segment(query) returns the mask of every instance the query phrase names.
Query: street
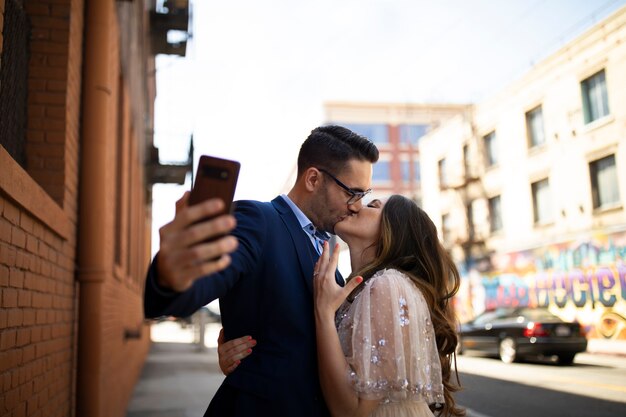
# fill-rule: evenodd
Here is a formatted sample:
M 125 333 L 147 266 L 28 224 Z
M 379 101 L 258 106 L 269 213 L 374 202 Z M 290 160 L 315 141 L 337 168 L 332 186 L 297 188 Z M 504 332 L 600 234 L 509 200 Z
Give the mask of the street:
M 548 361 L 539 361 L 524 363 L 505 364 L 497 359 L 465 355 L 459 356 L 457 362 L 463 390 L 456 394 L 457 403 L 468 409 L 468 417 L 505 417 L 530 416 L 607 417 L 626 416 L 626 357 L 592 354 L 578 354 L 573 366 L 559 366 Z

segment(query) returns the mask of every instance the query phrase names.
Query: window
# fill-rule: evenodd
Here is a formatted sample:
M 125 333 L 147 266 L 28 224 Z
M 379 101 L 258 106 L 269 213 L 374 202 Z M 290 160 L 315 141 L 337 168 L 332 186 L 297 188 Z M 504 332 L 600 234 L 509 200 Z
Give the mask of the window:
M 448 184 L 446 173 L 446 159 L 444 158 L 438 161 L 438 175 L 440 188 L 445 188 Z
M 545 136 L 544 127 L 542 108 L 543 107 L 539 106 L 526 113 L 526 126 L 527 130 L 528 144 L 529 148 L 533 148 L 544 144 L 546 140 Z
M 501 201 L 500 195 L 489 198 L 488 202 L 490 225 L 490 231 L 495 232 L 501 230 L 503 226 L 502 220 Z
M 403 182 L 409 182 L 411 177 L 410 172 L 410 161 L 406 160 L 402 161 L 401 162 L 401 170 L 402 178 Z
M 589 163 L 591 183 L 593 208 L 598 209 L 609 207 L 618 204 L 620 199 L 617 177 L 617 173 L 614 154 L 605 157 Z
M 418 160 L 414 160 L 413 162 L 414 166 L 414 170 L 415 180 L 419 182 L 420 181 L 421 181 L 420 161 Z
M 0 14 L 0 29 L 4 38 L 0 37 L 0 94 L 0 143 L 17 163 L 26 168 L 26 138 L 28 91 L 28 82 L 30 39 L 30 23 L 22 2 L 12 1 L 3 2 L 4 15 Z
M 373 181 L 391 181 L 390 169 L 390 165 L 389 161 L 379 161 L 373 165 L 373 173 L 372 177 Z
M 549 180 L 547 178 L 536 182 L 531 185 L 533 204 L 534 220 L 535 224 L 543 224 L 550 223 L 553 219 Z
M 466 207 L 467 229 L 470 242 L 473 242 L 475 238 L 475 224 L 474 203 L 473 201 L 466 205 Z
M 487 167 L 495 166 L 498 162 L 497 151 L 496 135 L 495 130 L 484 137 L 484 142 L 486 162 Z
M 416 145 L 421 137 L 426 134 L 429 125 L 400 125 L 399 128 L 400 143 L 405 144 L 409 144 Z
M 448 214 L 443 214 L 442 217 L 442 238 L 444 242 L 449 242 L 450 240 L 451 232 L 450 215 Z
M 602 70 L 581 82 L 581 88 L 583 105 L 584 121 L 586 125 L 609 114 L 608 97 L 607 92 L 605 71 Z
M 354 124 L 340 124 L 343 126 L 353 131 L 358 134 L 366 137 L 375 143 L 389 143 L 389 136 L 388 129 L 387 125 L 383 124 L 360 124 L 356 123 Z

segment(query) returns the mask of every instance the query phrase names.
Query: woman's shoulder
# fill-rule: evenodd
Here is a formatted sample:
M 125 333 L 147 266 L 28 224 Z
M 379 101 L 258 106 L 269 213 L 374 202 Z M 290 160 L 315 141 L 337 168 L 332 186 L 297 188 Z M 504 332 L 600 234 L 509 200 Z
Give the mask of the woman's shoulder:
M 392 268 L 385 268 L 375 272 L 372 276 L 368 281 L 368 285 L 383 285 L 386 283 L 395 282 L 393 283 L 409 284 L 414 286 L 410 277 L 405 273 L 399 270 Z
M 391 288 L 394 288 L 405 293 L 415 293 L 421 295 L 421 292 L 411 277 L 402 271 L 392 268 L 388 268 L 377 271 L 366 283 L 369 287 L 370 291 L 383 290 L 387 290 Z

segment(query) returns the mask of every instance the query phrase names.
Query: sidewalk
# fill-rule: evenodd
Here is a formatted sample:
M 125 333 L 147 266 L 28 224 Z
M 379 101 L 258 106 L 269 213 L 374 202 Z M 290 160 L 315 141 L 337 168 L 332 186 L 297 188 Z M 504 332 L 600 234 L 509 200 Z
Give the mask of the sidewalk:
M 219 368 L 217 360 L 216 340 L 221 326 L 218 322 L 207 324 L 205 338 L 206 351 L 201 351 L 199 345 L 194 343 L 194 330 L 190 327 L 183 329 L 176 322 L 166 321 L 152 326 L 152 337 L 153 343 L 127 411 L 127 417 L 202 417 L 210 401 L 224 378 Z

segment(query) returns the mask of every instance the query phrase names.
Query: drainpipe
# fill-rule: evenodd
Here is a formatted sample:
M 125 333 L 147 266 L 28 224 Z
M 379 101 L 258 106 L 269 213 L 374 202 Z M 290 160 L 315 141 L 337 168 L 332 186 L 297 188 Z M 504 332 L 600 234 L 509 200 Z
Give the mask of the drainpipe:
M 112 275 L 112 263 L 107 245 L 111 237 L 107 198 L 108 183 L 107 172 L 107 155 L 111 147 L 107 133 L 107 124 L 112 103 L 112 80 L 109 73 L 110 61 L 110 37 L 114 8 L 111 0 L 86 0 L 85 5 L 83 70 L 82 120 L 80 142 L 80 166 L 77 274 L 79 286 L 79 317 L 76 416 L 100 417 L 104 406 L 102 402 L 103 382 L 102 368 L 103 360 L 103 312 L 107 308 L 103 301 L 103 288 L 106 278 Z

